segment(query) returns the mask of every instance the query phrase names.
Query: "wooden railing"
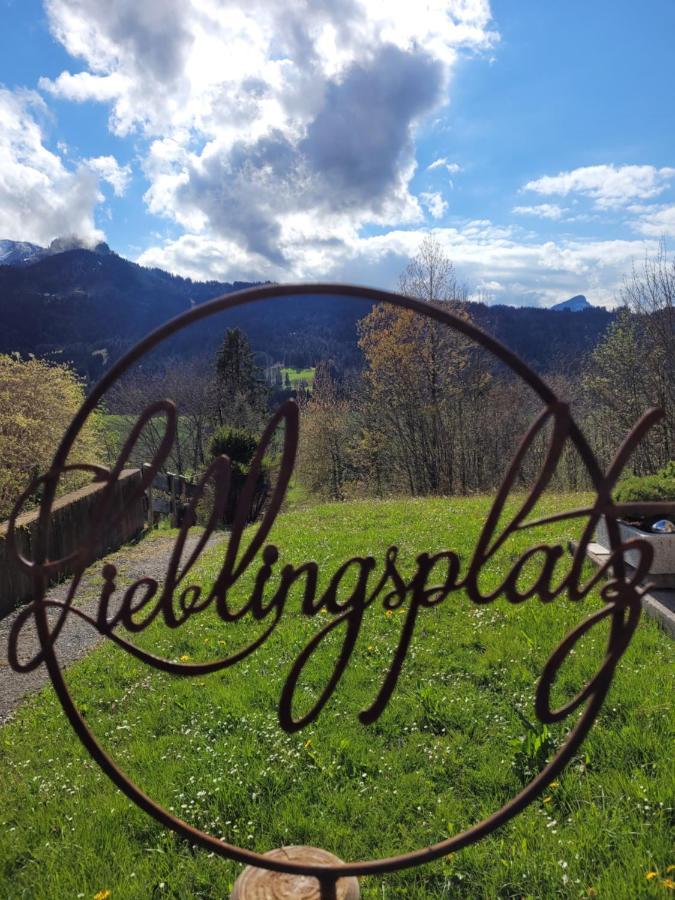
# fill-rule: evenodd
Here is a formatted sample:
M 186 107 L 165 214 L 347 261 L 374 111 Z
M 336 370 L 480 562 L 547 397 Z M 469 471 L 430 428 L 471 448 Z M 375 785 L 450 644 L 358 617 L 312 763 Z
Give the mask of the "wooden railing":
M 160 516 L 169 516 L 173 527 L 178 527 L 185 510 L 190 499 L 194 494 L 195 484 L 184 477 L 173 473 L 157 473 L 153 480 L 148 492 L 147 517 L 148 524 L 152 527 Z M 147 463 L 142 468 L 148 468 Z

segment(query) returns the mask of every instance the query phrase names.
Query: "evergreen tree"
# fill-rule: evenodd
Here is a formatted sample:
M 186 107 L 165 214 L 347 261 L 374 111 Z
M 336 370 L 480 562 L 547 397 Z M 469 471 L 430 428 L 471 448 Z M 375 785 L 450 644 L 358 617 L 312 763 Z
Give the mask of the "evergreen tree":
M 227 330 L 221 347 L 216 358 L 217 388 L 217 400 L 216 409 L 218 422 L 221 426 L 226 424 L 256 430 L 265 414 L 268 394 L 268 390 L 262 369 L 255 363 L 254 356 L 247 338 L 241 330 L 236 328 Z

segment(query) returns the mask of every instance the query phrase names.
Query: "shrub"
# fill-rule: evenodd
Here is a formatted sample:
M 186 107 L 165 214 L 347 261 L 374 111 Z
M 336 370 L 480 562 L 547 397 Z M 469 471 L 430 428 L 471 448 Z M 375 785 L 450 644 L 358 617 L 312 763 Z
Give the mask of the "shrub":
M 211 458 L 221 455 L 227 455 L 231 461 L 231 469 L 230 488 L 223 518 L 224 524 L 231 525 L 234 520 L 235 511 L 258 444 L 257 437 L 245 429 L 225 426 L 215 432 L 210 443 Z M 254 521 L 261 513 L 269 492 L 271 480 L 270 464 L 263 460 L 248 514 L 248 521 Z
M 7 517 L 19 495 L 32 479 L 48 470 L 54 453 L 73 416 L 84 399 L 84 390 L 75 373 L 67 365 L 54 365 L 36 358 L 22 360 L 16 355 L 0 355 L 0 520 Z M 94 412 L 82 428 L 70 454 L 68 463 L 101 463 L 104 457 L 103 436 L 100 415 Z M 60 478 L 59 494 L 75 489 L 92 480 L 89 474 L 74 472 Z
M 219 455 L 227 455 L 234 463 L 244 466 L 251 464 L 257 445 L 257 439 L 252 433 L 242 428 L 228 427 L 222 427 L 215 432 L 210 443 L 210 453 L 213 458 Z
M 626 502 L 675 501 L 675 461 L 671 460 L 666 466 L 654 475 L 640 477 L 630 476 L 623 479 L 618 483 L 615 493 L 616 502 Z

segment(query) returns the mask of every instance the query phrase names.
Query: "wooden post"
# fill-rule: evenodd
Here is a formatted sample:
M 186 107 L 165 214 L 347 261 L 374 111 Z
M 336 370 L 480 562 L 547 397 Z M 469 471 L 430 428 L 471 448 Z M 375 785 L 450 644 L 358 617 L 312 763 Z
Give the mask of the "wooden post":
M 153 499 L 153 484 L 151 481 L 149 484 L 147 493 L 148 501 L 147 522 L 149 527 L 152 528 L 154 522 Z M 149 469 L 151 465 L 147 464 L 143 464 L 143 469 Z
M 245 868 L 235 883 L 229 900 L 359 900 L 360 892 L 358 881 L 355 877 L 319 879 L 313 876 L 288 874 L 249 866 Z M 264 853 L 266 857 L 314 866 L 340 864 L 341 860 L 324 850 L 305 846 L 289 846 Z
M 177 512 L 176 489 L 177 488 L 176 481 L 177 477 L 172 473 L 167 473 L 168 486 L 170 498 L 170 518 L 172 527 L 177 527 Z

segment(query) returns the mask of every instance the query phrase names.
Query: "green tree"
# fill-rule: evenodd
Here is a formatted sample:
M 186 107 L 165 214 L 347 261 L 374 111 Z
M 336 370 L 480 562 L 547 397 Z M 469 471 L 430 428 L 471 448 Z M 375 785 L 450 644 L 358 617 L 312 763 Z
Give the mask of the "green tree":
M 668 462 L 672 452 L 673 409 L 663 384 L 661 348 L 651 340 L 643 318 L 624 309 L 591 355 L 584 378 L 586 416 L 585 426 L 602 461 L 606 465 L 640 416 L 651 406 L 661 406 L 666 412 L 666 419 L 650 432 L 633 453 L 630 466 L 637 475 L 648 474 L 655 471 Z
M 256 430 L 260 424 L 267 407 L 268 387 L 265 381 L 263 370 L 255 363 L 254 356 L 247 338 L 241 330 L 236 328 L 227 330 L 221 347 L 216 358 L 217 393 L 216 408 L 217 421 L 220 426 L 229 425 Z
M 48 470 L 56 448 L 75 413 L 84 399 L 84 390 L 75 373 L 65 365 L 53 365 L 35 358 L 23 361 L 17 356 L 0 355 L 0 518 L 5 518 L 10 514 L 13 504 L 32 479 Z M 101 417 L 96 413 L 89 419 L 80 433 L 69 455 L 69 463 L 101 463 L 104 459 L 103 431 Z M 59 493 L 76 489 L 91 480 L 88 474 L 71 473 L 62 478 L 59 485 Z

